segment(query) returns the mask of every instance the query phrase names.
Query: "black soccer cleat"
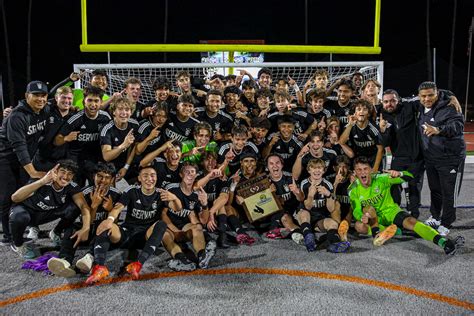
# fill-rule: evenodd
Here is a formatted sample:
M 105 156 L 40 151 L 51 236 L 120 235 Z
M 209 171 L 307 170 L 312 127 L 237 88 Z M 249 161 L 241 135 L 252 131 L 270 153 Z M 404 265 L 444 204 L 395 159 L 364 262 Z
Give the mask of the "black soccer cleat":
M 447 255 L 455 255 L 458 251 L 460 249 L 464 246 L 465 242 L 465 238 L 461 236 L 458 236 L 453 240 L 448 239 L 445 244 L 444 249 L 444 250 Z

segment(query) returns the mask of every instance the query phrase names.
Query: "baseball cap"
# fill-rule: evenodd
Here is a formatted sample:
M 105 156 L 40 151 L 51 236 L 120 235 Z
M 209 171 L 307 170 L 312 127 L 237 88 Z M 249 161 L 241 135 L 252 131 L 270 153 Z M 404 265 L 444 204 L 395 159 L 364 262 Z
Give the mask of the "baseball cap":
M 241 161 L 246 158 L 252 158 L 256 160 L 257 160 L 257 158 L 256 154 L 250 151 L 243 151 L 245 152 L 241 153 L 240 157 L 240 161 Z
M 48 94 L 48 88 L 46 84 L 41 81 L 31 81 L 27 86 L 26 93 L 44 93 Z

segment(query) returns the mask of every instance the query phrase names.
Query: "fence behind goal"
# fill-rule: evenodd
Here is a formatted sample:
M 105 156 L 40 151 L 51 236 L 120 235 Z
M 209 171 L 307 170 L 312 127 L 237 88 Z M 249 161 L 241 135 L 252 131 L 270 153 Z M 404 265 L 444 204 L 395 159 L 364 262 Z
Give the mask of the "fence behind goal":
M 295 80 L 300 88 L 313 76 L 316 70 L 324 69 L 328 72 L 330 84 L 341 78 L 351 76 L 354 72 L 359 72 L 363 74 L 364 80 L 371 79 L 375 79 L 383 85 L 383 62 L 378 61 L 376 62 L 303 62 L 285 63 L 281 62 L 273 63 L 248 63 L 242 64 L 236 63 L 208 64 L 204 63 L 160 64 L 74 64 L 74 72 L 84 72 L 84 76 L 81 81 L 76 82 L 76 88 L 82 88 L 90 82 L 92 71 L 96 69 L 102 69 L 106 71 L 109 77 L 109 84 L 107 93 L 110 94 L 123 90 L 123 84 L 125 80 L 131 77 L 135 77 L 141 80 L 142 84 L 142 93 L 141 100 L 146 101 L 154 98 L 155 94 L 152 88 L 154 80 L 159 77 L 164 77 L 168 79 L 175 91 L 177 91 L 175 76 L 176 72 L 180 70 L 186 70 L 194 77 L 208 78 L 217 73 L 238 73 L 237 69 L 252 69 L 251 73 L 255 73 L 260 69 L 264 67 L 268 68 L 272 70 L 274 83 L 278 78 L 288 78 L 288 75 Z

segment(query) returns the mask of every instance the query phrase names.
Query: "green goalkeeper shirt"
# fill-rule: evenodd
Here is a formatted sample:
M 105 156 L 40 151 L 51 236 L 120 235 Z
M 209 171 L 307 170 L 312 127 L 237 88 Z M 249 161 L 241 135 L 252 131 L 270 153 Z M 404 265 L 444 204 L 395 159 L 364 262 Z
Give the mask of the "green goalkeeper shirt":
M 354 218 L 359 221 L 361 220 L 363 213 L 363 208 L 370 205 L 374 207 L 378 216 L 400 211 L 400 206 L 393 201 L 391 194 L 390 189 L 393 184 L 400 184 L 408 180 L 413 177 L 411 173 L 403 171 L 401 177 L 391 178 L 389 174 L 371 174 L 371 183 L 369 187 L 364 187 L 358 178 L 348 187 L 350 200 L 353 211 Z

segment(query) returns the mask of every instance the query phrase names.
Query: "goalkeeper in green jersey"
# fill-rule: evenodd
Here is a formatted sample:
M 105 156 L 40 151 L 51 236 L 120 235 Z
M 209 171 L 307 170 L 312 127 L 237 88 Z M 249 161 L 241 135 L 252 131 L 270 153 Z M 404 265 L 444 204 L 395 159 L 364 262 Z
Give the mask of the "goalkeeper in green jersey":
M 390 186 L 398 184 L 407 181 L 413 177 L 408 171 L 402 171 L 388 170 L 383 174 L 372 174 L 371 165 L 366 157 L 360 156 L 355 159 L 354 164 L 354 168 L 356 179 L 349 187 L 349 195 L 353 211 L 353 215 L 356 221 L 355 228 L 357 232 L 367 234 L 370 230 L 374 238 L 373 245 L 380 246 L 395 235 L 398 227 L 413 231 L 426 240 L 431 241 L 443 248 L 446 254 L 454 255 L 458 249 L 464 245 L 464 238 L 460 235 L 453 240 L 440 236 L 438 232 L 432 228 L 418 221 L 408 213 L 404 211 L 394 202 L 390 193 Z

